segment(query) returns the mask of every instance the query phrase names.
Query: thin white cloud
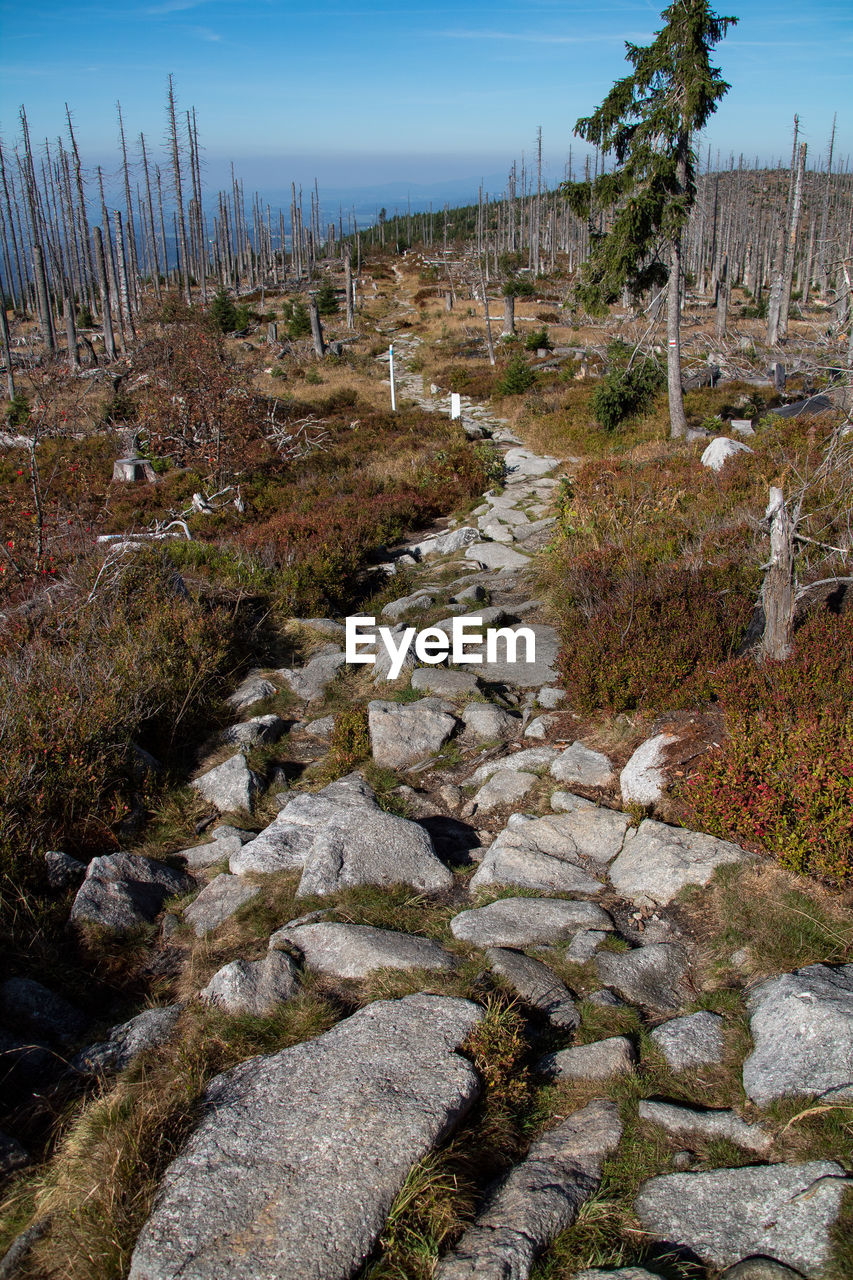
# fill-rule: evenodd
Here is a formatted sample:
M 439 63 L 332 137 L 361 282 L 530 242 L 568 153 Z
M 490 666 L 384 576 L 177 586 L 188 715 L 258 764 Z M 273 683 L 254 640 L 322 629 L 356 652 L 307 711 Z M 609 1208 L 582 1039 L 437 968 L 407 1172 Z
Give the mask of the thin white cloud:
M 210 2 L 210 0 L 162 0 L 162 3 L 148 7 L 145 11 L 148 16 L 162 16 L 195 8 Z
M 187 28 L 201 40 L 205 42 L 216 43 L 223 43 L 223 36 L 208 27 L 200 26 L 195 26 Z
M 539 33 L 527 33 L 480 30 L 447 30 L 436 33 L 439 38 L 448 39 L 505 41 L 541 44 L 557 44 L 566 45 L 598 43 L 624 43 L 625 36 L 621 34 L 601 34 L 586 36 L 569 36 Z

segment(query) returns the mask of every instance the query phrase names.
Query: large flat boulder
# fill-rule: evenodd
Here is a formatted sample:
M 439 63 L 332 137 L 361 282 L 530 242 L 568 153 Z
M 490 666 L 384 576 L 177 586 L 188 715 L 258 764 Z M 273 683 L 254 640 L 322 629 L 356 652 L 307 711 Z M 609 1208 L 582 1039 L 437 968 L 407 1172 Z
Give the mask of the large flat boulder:
M 245 1013 L 255 1016 L 266 1016 L 278 1005 L 291 999 L 297 990 L 299 978 L 298 968 L 290 957 L 278 951 L 271 951 L 259 961 L 236 960 L 219 969 L 200 993 L 200 998 L 207 1003 L 221 1007 L 231 1014 Z
M 561 783 L 594 787 L 608 787 L 614 780 L 614 772 L 612 763 L 606 755 L 587 747 L 579 742 L 574 742 L 561 753 L 552 763 L 550 769 L 551 776 Z
M 546 1055 L 537 1063 L 537 1070 L 550 1079 L 591 1080 L 604 1080 L 628 1074 L 632 1071 L 637 1058 L 636 1050 L 630 1040 L 622 1035 L 572 1047 Z
M 254 1058 L 213 1080 L 206 1092 L 204 1117 L 183 1151 L 166 1172 L 152 1212 L 137 1241 L 130 1267 L 130 1280 L 255 1280 L 264 1275 L 282 1280 L 343 1280 L 355 1274 L 372 1252 L 396 1196 L 412 1168 L 454 1129 L 481 1092 L 477 1072 L 458 1050 L 483 1013 L 469 1001 L 419 994 L 397 1001 L 374 1002 L 319 1037 L 272 1055 Z
M 249 767 L 241 751 L 225 761 L 202 774 L 190 784 L 221 813 L 243 810 L 251 813 L 256 798 L 262 789 L 261 780 Z
M 553 1026 L 563 1030 L 574 1030 L 580 1024 L 580 1016 L 570 991 L 549 966 L 519 951 L 490 946 L 485 954 L 493 971 L 505 980 L 522 1001 L 542 1014 Z
M 465 725 L 465 733 L 482 742 L 496 741 L 513 735 L 522 727 L 520 718 L 490 703 L 480 702 L 471 702 L 464 707 L 461 713 L 461 717 Z
M 747 1095 L 761 1107 L 785 1096 L 824 1095 L 845 1098 L 853 1097 L 853 964 L 837 967 L 818 964 L 772 978 L 753 988 L 747 998 L 754 1050 L 743 1065 L 743 1083 Z
M 653 943 L 627 952 L 600 952 L 595 958 L 596 969 L 601 982 L 614 989 L 629 1002 L 660 1010 L 677 1010 L 683 1003 L 686 996 L 685 981 L 688 968 L 688 959 L 684 950 L 675 943 Z
M 404 703 L 376 700 L 368 704 L 368 725 L 372 755 L 378 765 L 395 769 L 406 769 L 436 754 L 453 733 L 457 723 L 453 715 L 449 714 L 438 698 L 425 698 L 413 703 Z
M 92 924 L 114 931 L 122 932 L 154 921 L 168 898 L 190 892 L 197 886 L 194 877 L 151 859 L 121 851 L 93 859 L 87 868 L 86 877 L 76 895 L 71 912 L 71 921 L 80 924 Z
M 504 463 L 511 481 L 518 478 L 543 477 L 560 465 L 558 458 L 538 455 L 522 447 L 516 447 L 508 450 L 504 458 Z
M 303 873 L 297 894 L 331 893 L 338 889 L 366 883 L 384 885 L 406 883 L 427 892 L 448 888 L 453 882 L 452 872 L 436 857 L 430 835 L 418 824 L 381 810 L 372 790 L 359 774 L 350 774 L 316 793 L 295 796 L 262 834 L 231 857 L 230 868 L 236 874 L 274 872 L 302 867 Z
M 488 849 L 471 881 L 472 891 L 493 884 L 508 884 L 545 893 L 576 893 L 593 895 L 604 889 L 605 885 L 574 863 L 524 847 L 509 847 L 495 841 Z M 527 776 L 522 774 L 496 774 L 484 788 L 483 792 L 501 778 L 518 779 Z
M 413 689 L 430 693 L 442 697 L 452 697 L 476 693 L 479 687 L 476 675 L 463 671 L 456 670 L 441 666 L 417 668 L 412 674 L 410 683 Z
M 497 570 L 502 569 L 516 569 L 530 567 L 530 558 L 503 544 L 491 541 L 483 541 L 468 547 L 465 558 L 485 569 Z
M 738 846 L 706 834 L 677 828 L 646 818 L 634 836 L 626 841 L 622 850 L 609 869 L 610 880 L 617 892 L 640 906 L 667 905 L 685 885 L 707 885 L 718 866 L 749 861 L 753 856 Z
M 532 1145 L 525 1159 L 513 1168 L 489 1196 L 474 1224 L 468 1228 L 449 1255 L 437 1265 L 436 1280 L 525 1280 L 538 1254 L 561 1232 L 576 1220 L 580 1208 L 600 1186 L 604 1159 L 617 1150 L 622 1131 L 617 1105 L 600 1099 L 589 1104 L 546 1133 Z
M 537 623 L 523 623 L 534 635 L 534 653 L 532 661 L 527 661 L 527 648 L 523 638 L 519 639 L 515 653 L 515 660 L 510 660 L 510 651 L 499 636 L 496 641 L 496 657 L 487 661 L 486 645 L 478 642 L 466 643 L 466 652 L 483 657 L 483 661 L 474 668 L 481 682 L 512 686 L 528 689 L 551 683 L 557 678 L 557 659 L 560 646 L 559 637 L 553 627 Z M 526 559 L 513 549 L 490 543 L 482 546 L 494 548 L 505 557 L 514 557 L 520 560 Z M 519 630 L 516 625 L 510 623 L 510 630 Z
M 513 897 L 500 899 L 486 906 L 461 912 L 451 920 L 450 927 L 454 937 L 481 947 L 514 948 L 557 943 L 568 940 L 580 930 L 589 929 L 612 931 L 613 923 L 608 913 L 594 903 L 554 898 Z
M 521 770 L 496 770 L 479 789 L 473 799 L 475 812 L 485 814 L 504 807 L 519 804 L 536 785 L 538 780 L 536 776 Z
M 454 969 L 457 962 L 451 954 L 430 939 L 368 926 L 331 922 L 285 926 L 270 937 L 270 948 L 289 946 L 299 951 L 306 968 L 335 977 L 358 979 L 382 968 L 444 970 Z
M 712 1110 L 702 1111 L 658 1101 L 641 1100 L 638 1105 L 639 1118 L 664 1129 L 668 1133 L 679 1139 L 698 1138 L 705 1141 L 710 1141 L 723 1139 L 743 1148 L 761 1154 L 767 1153 L 772 1144 L 772 1135 L 758 1124 L 748 1124 L 731 1110 Z
M 655 1028 L 650 1034 L 650 1038 L 663 1055 L 670 1069 L 677 1071 L 721 1063 L 725 1055 L 724 1023 L 722 1017 L 709 1011 L 701 1011 L 681 1018 L 671 1019 Z
M 126 1022 L 110 1029 L 107 1040 L 93 1044 L 78 1053 L 70 1064 L 75 1070 L 84 1074 L 99 1074 L 122 1071 L 143 1052 L 167 1042 L 174 1033 L 181 1013 L 184 1007 L 180 1002 L 172 1005 L 144 1010 Z
M 629 815 L 596 806 L 583 801 L 570 811 L 531 819 L 523 815 L 512 815 L 506 828 L 496 838 L 506 848 L 530 849 L 569 862 L 578 863 L 586 859 L 598 865 L 604 865 L 613 859 L 620 851 L 631 820 Z
M 206 885 L 185 911 L 185 918 L 192 926 L 197 937 L 202 937 L 216 928 L 261 892 L 260 886 L 246 881 L 240 877 L 224 873 L 217 876 Z
M 302 668 L 281 668 L 277 673 L 300 699 L 309 702 L 321 697 L 340 669 L 346 663 L 345 655 L 338 645 L 331 644 L 317 651 Z
M 763 1255 L 793 1267 L 805 1277 L 817 1277 L 830 1258 L 831 1230 L 839 1214 L 844 1191 L 851 1185 L 840 1165 L 830 1161 L 814 1161 L 798 1165 L 779 1164 L 666 1175 L 651 1179 L 643 1185 L 633 1207 L 644 1230 L 654 1239 L 688 1248 L 704 1261 L 721 1269 L 751 1255 Z
M 558 753 L 554 748 L 546 746 L 528 748 L 496 758 L 478 767 L 466 781 L 468 785 L 482 786 L 495 772 L 509 770 L 530 772 L 547 767 Z

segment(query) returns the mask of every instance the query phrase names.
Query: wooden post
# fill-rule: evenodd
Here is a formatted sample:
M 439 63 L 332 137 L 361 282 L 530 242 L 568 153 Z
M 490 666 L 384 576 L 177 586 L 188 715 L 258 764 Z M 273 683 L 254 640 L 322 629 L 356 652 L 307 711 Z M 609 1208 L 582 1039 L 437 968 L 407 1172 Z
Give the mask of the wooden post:
M 391 406 L 392 412 L 396 412 L 396 399 L 395 376 L 393 343 L 389 347 L 389 367 L 391 398 Z
M 795 590 L 793 539 L 796 523 L 789 518 L 782 490 L 771 486 L 765 520 L 769 523 L 770 539 L 770 560 L 762 586 L 761 595 L 765 618 L 765 626 L 761 644 L 761 658 L 784 662 L 790 655 L 794 616 Z

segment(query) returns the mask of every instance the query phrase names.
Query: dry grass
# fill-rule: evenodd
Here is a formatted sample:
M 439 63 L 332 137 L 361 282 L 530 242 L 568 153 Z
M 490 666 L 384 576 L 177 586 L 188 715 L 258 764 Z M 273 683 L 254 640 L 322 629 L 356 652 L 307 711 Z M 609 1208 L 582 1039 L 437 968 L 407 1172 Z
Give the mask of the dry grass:
M 755 980 L 777 973 L 816 963 L 846 963 L 853 953 L 853 927 L 850 916 L 851 892 L 840 894 L 763 859 L 750 866 L 720 868 L 707 889 L 683 892 L 678 916 L 701 947 L 705 961 L 719 986 L 729 981 Z M 732 955 L 745 949 L 747 958 L 736 969 L 732 964 Z

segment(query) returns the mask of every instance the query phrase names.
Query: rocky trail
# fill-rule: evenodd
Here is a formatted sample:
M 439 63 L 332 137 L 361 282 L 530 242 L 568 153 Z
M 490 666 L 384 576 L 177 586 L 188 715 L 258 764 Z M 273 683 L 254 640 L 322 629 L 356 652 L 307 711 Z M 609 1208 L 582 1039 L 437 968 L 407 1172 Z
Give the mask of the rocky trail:
M 394 679 L 387 654 L 358 673 L 373 682 L 366 709 L 371 759 L 399 776 L 392 802 L 356 768 L 312 792 L 283 782 L 289 768 L 322 767 L 346 699 L 343 621 L 307 618 L 308 659 L 295 667 L 253 671 L 231 695 L 236 722 L 223 738 L 231 750 L 192 782 L 218 820 L 168 864 L 136 854 L 114 853 L 82 866 L 59 852 L 48 855 L 57 884 L 80 881 L 71 919 L 118 932 L 160 920 L 156 964 L 167 974 L 195 942 L 227 937 L 264 898 L 270 878 L 289 873 L 310 909 L 269 929 L 260 954 L 226 959 L 194 995 L 232 1015 L 262 1017 L 297 997 L 308 975 L 335 984 L 406 974 L 409 993 L 371 1001 L 304 1043 L 251 1058 L 209 1082 L 198 1124 L 164 1176 L 129 1263 L 131 1280 L 332 1280 L 371 1275 L 395 1201 L 420 1162 L 470 1125 L 488 1090 L 469 1048 L 496 992 L 523 1014 L 526 1069 L 537 1086 L 551 1082 L 554 1102 L 522 1154 L 481 1175 L 478 1195 L 462 1232 L 417 1274 L 445 1280 L 519 1280 L 532 1274 L 601 1280 L 726 1274 L 732 1280 L 828 1276 L 850 1178 L 835 1160 L 798 1158 L 773 1108 L 795 1097 L 828 1107 L 853 1096 L 853 965 L 818 963 L 748 984 L 748 966 L 728 1005 L 706 1008 L 703 950 L 684 924 L 681 891 L 709 885 L 718 868 L 749 869 L 754 856 L 731 843 L 642 815 L 666 789 L 668 733 L 656 734 L 622 760 L 573 737 L 556 666 L 558 639 L 530 572 L 553 524 L 560 459 L 537 456 L 486 408 L 463 398 L 463 427 L 471 438 L 488 438 L 502 451 L 507 475 L 463 523 L 446 522 L 419 541 L 392 550 L 387 569 L 407 585 L 377 618 L 399 645 L 407 628 L 430 627 L 451 638 L 455 622 L 476 617 L 482 629 L 527 628 L 535 638 L 535 661 L 510 661 L 502 639 L 493 654 L 479 637 L 468 645 L 480 664 L 419 663 L 410 647 Z M 549 1246 L 596 1201 L 624 1142 L 626 1123 L 655 1135 L 663 1171 L 641 1180 L 632 1199 L 633 1225 L 619 1254 L 592 1268 L 549 1269 Z M 11 978 L 0 986 L 5 1053 L 37 1055 L 80 1044 L 86 1029 L 74 1007 L 35 982 Z M 107 1078 L 181 1035 L 184 1000 L 143 1011 L 71 1059 L 76 1073 Z M 340 910 L 341 894 L 367 886 L 380 893 L 403 884 L 445 913 L 420 933 L 353 922 Z M 420 375 L 409 370 L 419 339 L 394 333 L 398 395 L 432 411 L 448 412 L 447 396 L 425 392 Z M 284 771 L 270 784 L 248 758 L 260 745 L 279 755 Z M 297 720 L 262 710 L 282 688 L 299 701 Z M 729 1070 L 731 1106 L 709 1105 L 710 1083 Z M 13 1138 L 0 1148 L 6 1169 L 28 1158 Z M 481 1000 L 452 994 L 467 965 Z M 21 1248 L 0 1273 L 14 1275 Z M 635 1083 L 614 1101 L 613 1084 Z

